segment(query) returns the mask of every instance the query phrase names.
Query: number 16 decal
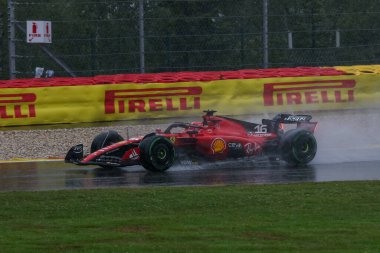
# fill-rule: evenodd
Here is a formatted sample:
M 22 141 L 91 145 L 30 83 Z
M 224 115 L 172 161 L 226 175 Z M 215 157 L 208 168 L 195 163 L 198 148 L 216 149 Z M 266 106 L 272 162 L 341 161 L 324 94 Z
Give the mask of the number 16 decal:
M 267 133 L 267 125 L 258 125 L 254 127 L 255 133 Z

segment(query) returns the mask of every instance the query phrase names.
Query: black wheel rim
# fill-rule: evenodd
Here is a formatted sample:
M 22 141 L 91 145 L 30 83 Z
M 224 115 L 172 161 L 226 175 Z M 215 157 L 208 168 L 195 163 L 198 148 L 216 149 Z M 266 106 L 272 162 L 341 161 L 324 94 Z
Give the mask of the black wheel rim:
M 165 148 L 161 148 L 157 150 L 157 159 L 161 161 L 164 161 L 166 159 L 167 155 L 167 149 Z
M 152 161 L 156 166 L 160 167 L 164 167 L 168 165 L 172 159 L 170 150 L 168 146 L 163 143 L 159 143 L 153 148 L 152 153 Z
M 294 142 L 293 151 L 295 158 L 300 162 L 305 163 L 309 162 L 314 158 L 316 151 L 316 144 L 315 139 L 311 137 L 306 135 L 302 135 Z

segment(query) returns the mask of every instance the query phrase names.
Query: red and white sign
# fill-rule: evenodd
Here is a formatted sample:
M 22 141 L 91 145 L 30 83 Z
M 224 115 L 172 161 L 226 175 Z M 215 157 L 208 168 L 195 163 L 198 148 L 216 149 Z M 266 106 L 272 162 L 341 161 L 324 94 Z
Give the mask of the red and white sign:
M 27 43 L 51 43 L 52 41 L 52 28 L 51 21 L 27 21 Z

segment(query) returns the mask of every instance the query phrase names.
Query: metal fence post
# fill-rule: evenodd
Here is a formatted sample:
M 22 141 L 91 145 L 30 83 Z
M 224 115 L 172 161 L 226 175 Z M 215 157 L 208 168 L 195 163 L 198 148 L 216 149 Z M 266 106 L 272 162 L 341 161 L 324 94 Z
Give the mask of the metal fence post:
M 144 28 L 144 0 L 139 0 L 139 47 L 140 53 L 139 51 L 140 61 L 140 73 L 145 73 L 145 47 Z
M 269 55 L 268 48 L 269 48 L 268 43 L 268 1 L 270 0 L 263 0 L 263 68 L 268 68 L 269 59 Z
M 293 49 L 293 39 L 292 32 L 290 31 L 288 31 L 288 47 L 289 49 Z
M 340 46 L 340 30 L 338 30 L 340 29 L 336 30 L 336 48 L 339 48 Z
M 15 36 L 15 13 L 14 4 L 13 0 L 8 0 L 8 34 L 9 42 L 8 46 L 9 54 L 9 79 L 15 79 L 16 77 L 16 61 L 15 57 L 16 57 Z

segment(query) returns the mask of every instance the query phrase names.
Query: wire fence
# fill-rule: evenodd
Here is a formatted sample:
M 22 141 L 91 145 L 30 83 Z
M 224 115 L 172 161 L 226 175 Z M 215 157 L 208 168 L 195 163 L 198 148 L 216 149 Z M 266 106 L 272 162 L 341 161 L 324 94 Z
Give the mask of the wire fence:
M 231 70 L 251 68 L 276 67 L 350 65 L 380 63 L 380 8 L 376 1 L 348 0 L 337 1 L 265 0 L 86 0 L 79 1 L 73 0 L 8 0 L 9 10 L 14 12 L 14 20 L 8 13 L 9 23 L 15 27 L 14 37 L 10 38 L 14 46 L 14 55 L 3 48 L 2 52 L 14 60 L 14 68 L 3 68 L 2 77 L 8 77 L 6 69 L 17 78 L 34 76 L 36 66 L 54 70 L 56 76 L 69 76 L 70 74 L 59 62 L 63 63 L 75 76 L 91 76 L 105 74 L 151 72 L 167 72 L 209 70 Z M 48 20 L 52 22 L 52 44 L 42 44 L 26 43 L 26 20 Z M 268 1 L 268 14 L 266 17 L 263 4 Z M 263 42 L 266 34 L 268 38 L 267 45 Z M 268 23 L 267 32 L 264 28 L 266 19 Z M 265 52 L 269 56 L 266 63 Z

